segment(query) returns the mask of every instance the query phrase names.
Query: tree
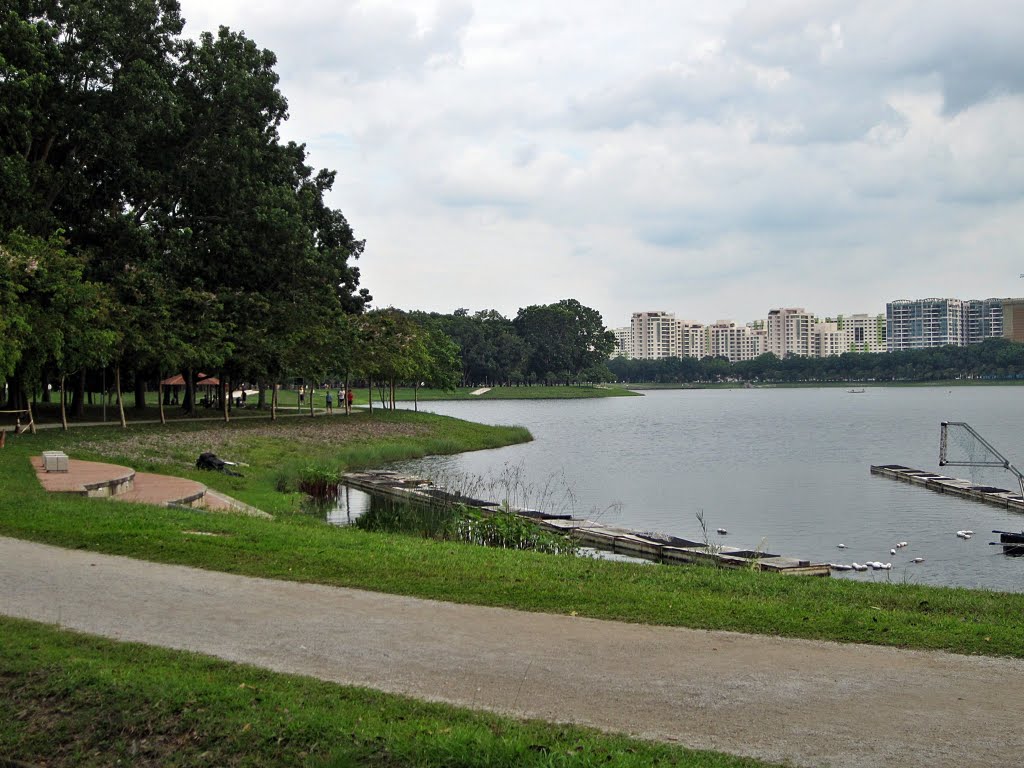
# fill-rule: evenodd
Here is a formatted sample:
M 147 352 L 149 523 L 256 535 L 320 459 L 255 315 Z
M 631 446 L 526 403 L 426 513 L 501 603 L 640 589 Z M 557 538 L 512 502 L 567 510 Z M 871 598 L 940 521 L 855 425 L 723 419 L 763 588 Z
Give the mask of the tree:
M 528 371 L 541 380 L 549 381 L 556 372 L 567 384 L 569 376 L 579 380 L 583 371 L 595 364 L 605 362 L 614 348 L 614 335 L 605 330 L 600 313 L 573 299 L 565 299 L 555 304 L 530 306 L 520 310 L 514 322 L 514 326 L 529 348 Z

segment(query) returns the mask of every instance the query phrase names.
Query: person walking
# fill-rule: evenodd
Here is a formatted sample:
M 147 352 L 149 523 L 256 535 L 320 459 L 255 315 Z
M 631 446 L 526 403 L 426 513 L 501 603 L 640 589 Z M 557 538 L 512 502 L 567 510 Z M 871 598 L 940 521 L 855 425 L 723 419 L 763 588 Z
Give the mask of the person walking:
M 354 400 L 354 392 L 350 387 L 347 392 L 347 400 L 350 411 Z
M 326 392 L 325 407 L 326 405 L 326 413 L 329 415 L 333 415 L 333 403 L 332 394 L 329 388 Z

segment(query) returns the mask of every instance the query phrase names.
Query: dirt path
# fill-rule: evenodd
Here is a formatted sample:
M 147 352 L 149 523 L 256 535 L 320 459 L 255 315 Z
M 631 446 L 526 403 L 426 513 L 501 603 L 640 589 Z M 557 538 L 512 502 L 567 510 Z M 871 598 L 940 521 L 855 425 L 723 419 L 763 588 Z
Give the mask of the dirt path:
M 1019 766 L 1024 754 L 1024 661 L 969 657 L 618 623 L 443 603 L 360 591 L 257 579 L 62 549 L 0 537 L 0 612 L 108 637 L 195 651 L 273 669 L 521 716 L 579 723 L 682 744 L 809 766 Z

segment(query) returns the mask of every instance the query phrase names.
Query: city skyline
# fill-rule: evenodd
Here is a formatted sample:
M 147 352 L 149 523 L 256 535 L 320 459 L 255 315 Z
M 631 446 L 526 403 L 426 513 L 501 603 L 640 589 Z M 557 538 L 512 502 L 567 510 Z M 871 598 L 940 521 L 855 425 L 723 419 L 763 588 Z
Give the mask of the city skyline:
M 367 247 L 359 266 L 376 305 L 450 312 L 462 306 L 514 314 L 518 307 L 576 297 L 611 321 L 638 306 L 685 306 L 697 317 L 737 317 L 767 294 L 777 306 L 801 306 L 812 295 L 824 307 L 863 307 L 880 295 L 1011 295 L 1019 292 L 1024 221 L 1024 99 L 1024 16 L 1010 0 L 982 0 L 969 4 L 923 2 L 695 2 L 680 4 L 433 2 L 358 2 L 183 0 L 187 36 L 228 24 L 275 52 L 290 115 L 282 136 L 307 142 L 311 163 L 339 171 L 331 203 L 341 209 Z

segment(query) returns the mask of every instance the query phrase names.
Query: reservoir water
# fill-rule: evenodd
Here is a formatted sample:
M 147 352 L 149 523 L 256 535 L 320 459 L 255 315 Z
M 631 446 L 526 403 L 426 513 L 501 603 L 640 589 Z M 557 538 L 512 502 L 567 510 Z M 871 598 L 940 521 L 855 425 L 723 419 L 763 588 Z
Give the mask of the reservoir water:
M 870 464 L 901 464 L 919 469 L 938 471 L 940 421 L 967 421 L 1016 465 L 1024 467 L 1024 387 L 971 387 L 869 387 L 859 395 L 840 388 L 697 390 L 653 390 L 640 397 L 547 401 L 518 400 L 420 403 L 421 409 L 483 423 L 523 425 L 533 433 L 534 441 L 524 445 L 402 463 L 399 468 L 448 484 L 459 483 L 499 500 L 511 494 L 512 501 L 646 531 L 658 531 L 700 540 L 703 535 L 696 516 L 702 512 L 711 541 L 827 562 L 891 561 L 893 570 L 842 575 L 849 578 L 1024 591 L 1024 557 L 1008 557 L 987 542 L 999 539 L 990 530 L 1024 530 L 1024 514 L 942 494 L 869 474 Z M 942 473 L 1017 490 L 1017 479 L 1003 470 L 954 467 Z M 962 528 L 976 532 L 971 540 L 956 538 Z M 898 541 L 909 541 L 909 547 L 889 553 Z

